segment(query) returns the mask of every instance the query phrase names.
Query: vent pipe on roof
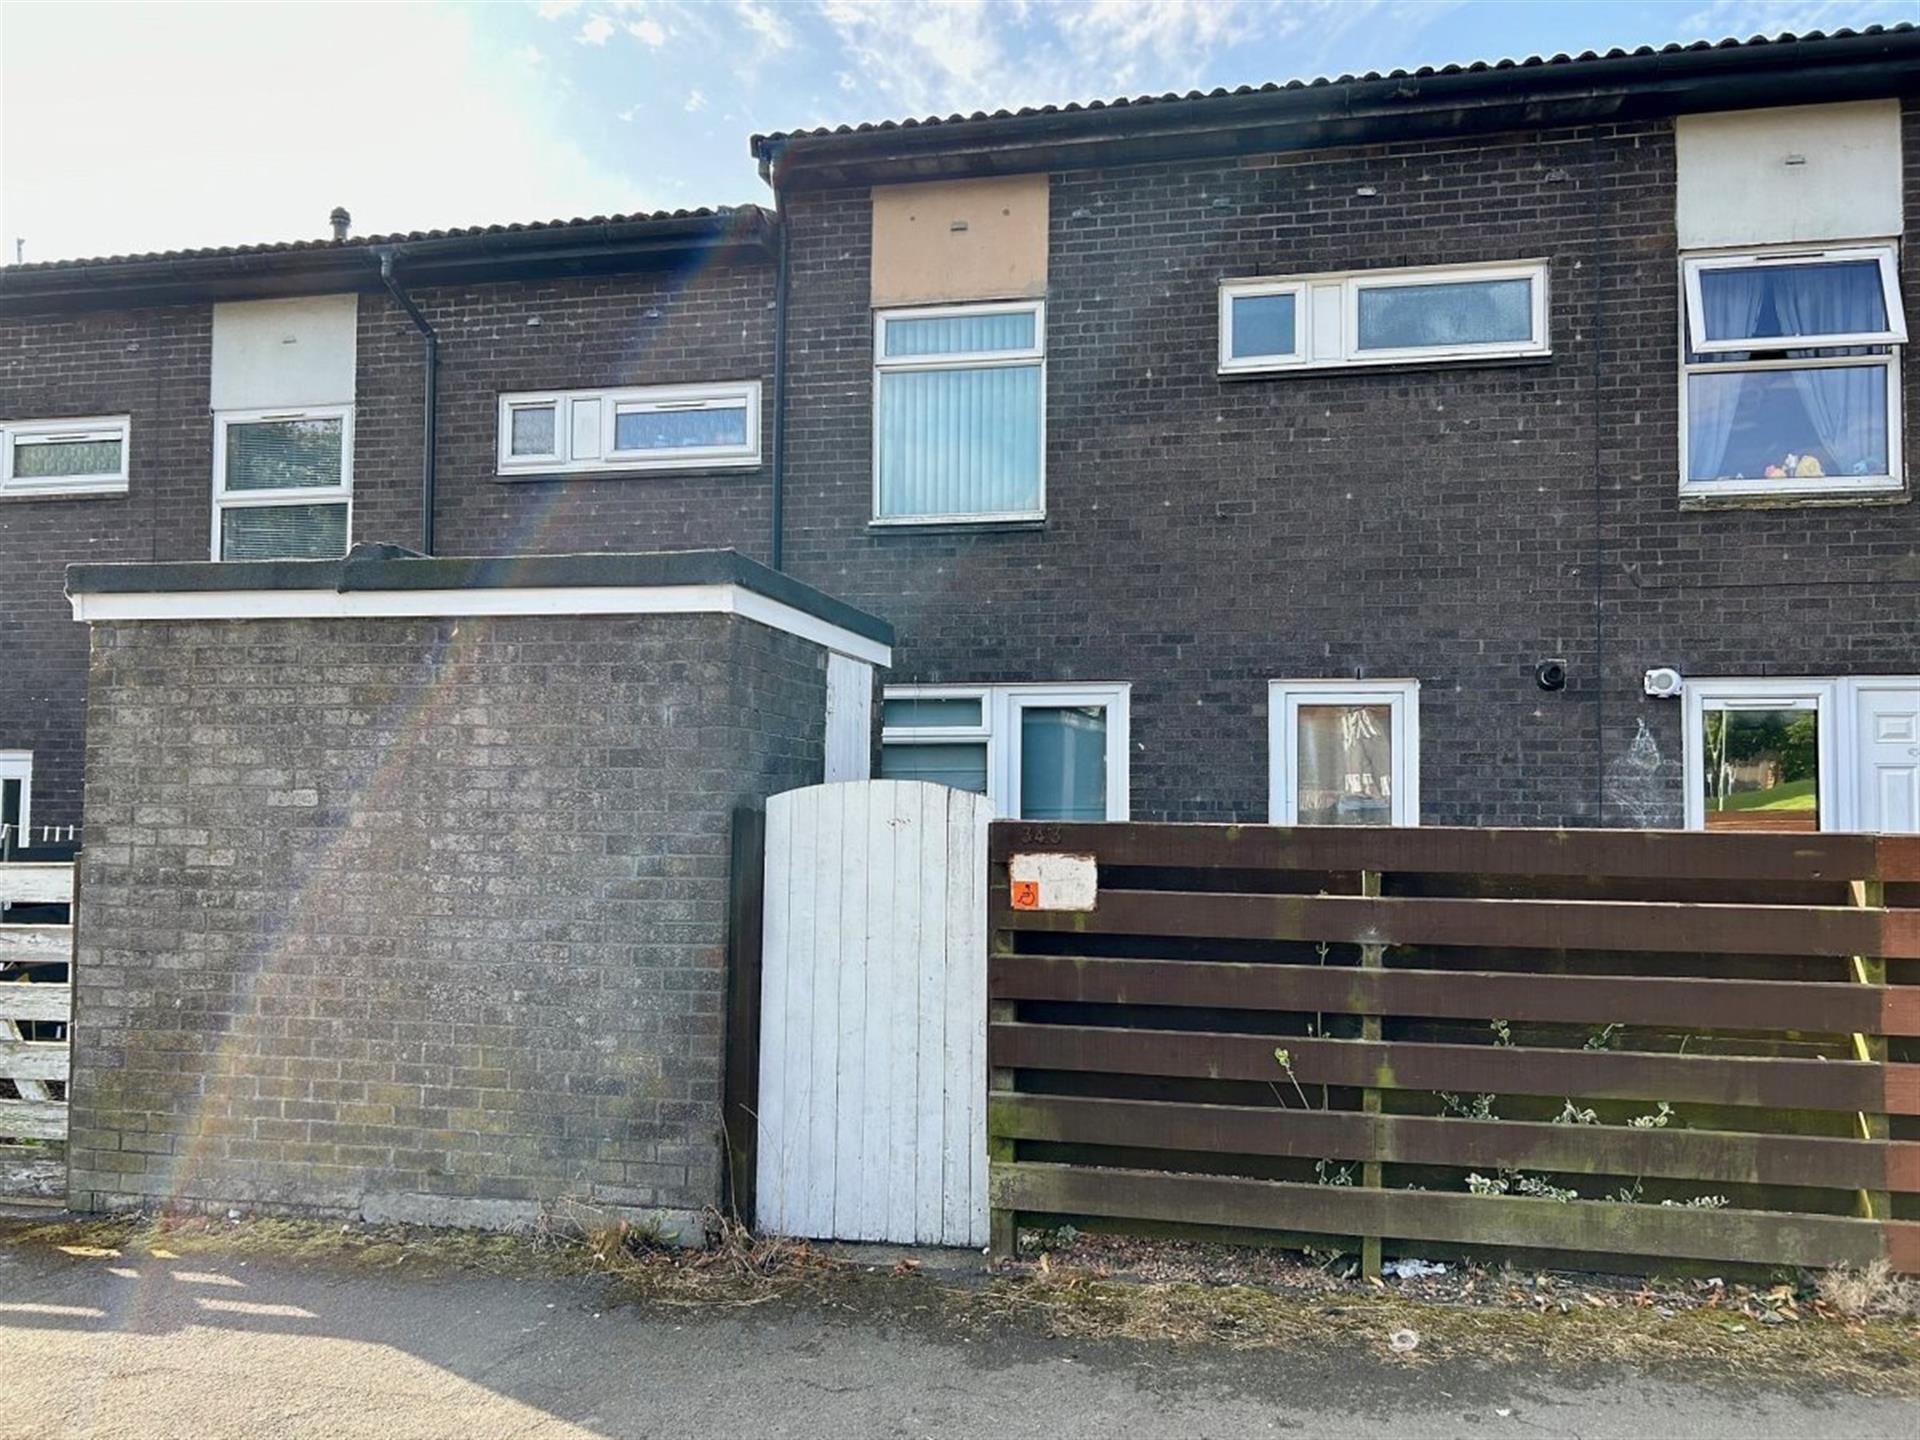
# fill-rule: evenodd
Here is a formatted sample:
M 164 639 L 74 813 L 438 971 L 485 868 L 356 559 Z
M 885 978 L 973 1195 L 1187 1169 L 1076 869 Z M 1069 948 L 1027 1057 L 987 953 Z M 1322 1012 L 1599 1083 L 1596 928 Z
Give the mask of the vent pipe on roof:
M 349 235 L 351 223 L 350 213 L 345 207 L 335 206 L 329 216 L 332 233 L 332 239 L 336 242 L 345 241 Z

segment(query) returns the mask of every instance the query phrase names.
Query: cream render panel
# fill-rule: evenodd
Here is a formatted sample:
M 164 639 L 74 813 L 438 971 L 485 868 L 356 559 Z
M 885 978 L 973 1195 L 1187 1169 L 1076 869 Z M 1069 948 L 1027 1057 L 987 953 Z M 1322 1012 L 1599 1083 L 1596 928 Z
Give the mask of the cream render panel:
M 281 300 L 224 303 L 213 306 L 211 374 L 211 408 L 217 411 L 297 409 L 354 404 L 358 297 L 348 294 Z
M 1680 250 L 1732 246 L 1868 239 L 1897 236 L 1903 231 L 1902 156 L 1899 101 L 1879 100 L 1685 116 L 1675 121 L 1678 176 L 1676 214 Z
M 1042 174 L 873 187 L 872 196 L 871 303 L 876 307 L 1046 296 L 1050 177 Z

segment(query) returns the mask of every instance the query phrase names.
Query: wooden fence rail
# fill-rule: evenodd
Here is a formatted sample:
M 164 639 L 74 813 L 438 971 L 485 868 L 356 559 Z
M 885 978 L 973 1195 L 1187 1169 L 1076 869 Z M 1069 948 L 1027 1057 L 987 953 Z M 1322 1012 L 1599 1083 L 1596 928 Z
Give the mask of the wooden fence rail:
M 69 1076 L 68 1026 L 72 1007 L 70 965 L 73 948 L 72 924 L 12 923 L 12 917 L 28 906 L 37 918 L 58 907 L 66 907 L 70 920 L 74 891 L 73 864 L 0 864 L 0 1082 L 0 1139 L 62 1140 L 67 1136 L 68 1112 L 64 1089 Z
M 1920 1273 L 1920 839 L 1863 836 L 998 823 L 990 841 L 989 1132 L 994 1244 L 1004 1250 L 1027 1219 L 1125 1226 L 1193 1225 L 1336 1238 L 1376 1269 L 1382 1253 L 1511 1247 L 1595 1263 L 1891 1264 Z M 1098 880 L 1057 907 L 1021 876 L 1065 868 Z

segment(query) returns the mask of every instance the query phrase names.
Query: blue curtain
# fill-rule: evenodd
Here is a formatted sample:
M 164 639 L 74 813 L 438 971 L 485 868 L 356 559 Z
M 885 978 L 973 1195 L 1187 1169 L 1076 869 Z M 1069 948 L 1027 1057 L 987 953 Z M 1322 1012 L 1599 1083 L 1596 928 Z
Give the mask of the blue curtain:
M 1107 730 L 1105 708 L 1100 706 L 1054 707 L 1031 706 L 1021 710 L 1020 818 L 1032 820 L 1099 821 L 1106 819 Z

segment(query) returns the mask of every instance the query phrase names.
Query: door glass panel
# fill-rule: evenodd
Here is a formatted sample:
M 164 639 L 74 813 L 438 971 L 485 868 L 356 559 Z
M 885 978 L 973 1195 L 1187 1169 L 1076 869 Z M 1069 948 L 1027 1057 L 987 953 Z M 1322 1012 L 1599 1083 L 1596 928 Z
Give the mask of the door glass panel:
M 1300 706 L 1297 711 L 1297 819 L 1300 824 L 1349 825 L 1388 825 L 1393 823 L 1392 763 L 1394 742 L 1391 705 L 1317 704 Z
M 888 742 L 881 749 L 880 779 L 927 781 L 980 794 L 987 793 L 987 747 L 984 742 L 951 744 Z
M 1020 709 L 1020 818 L 1032 820 L 1100 821 L 1106 819 L 1107 724 L 1105 706 L 1035 706 Z
M 1703 773 L 1705 822 L 1708 829 L 1817 832 L 1820 818 L 1818 784 L 1819 715 L 1815 709 L 1707 709 L 1703 716 Z

